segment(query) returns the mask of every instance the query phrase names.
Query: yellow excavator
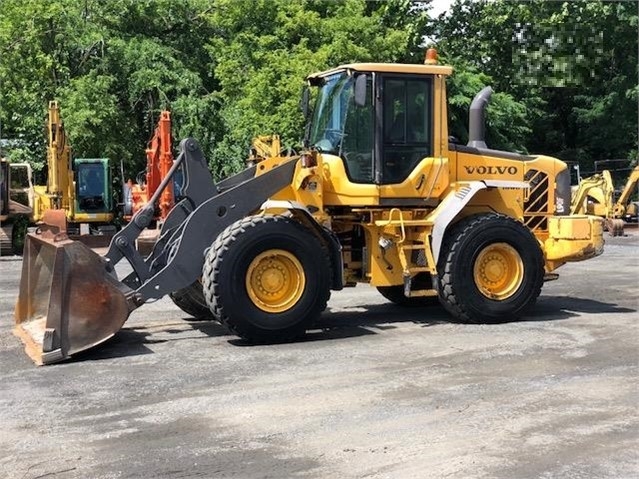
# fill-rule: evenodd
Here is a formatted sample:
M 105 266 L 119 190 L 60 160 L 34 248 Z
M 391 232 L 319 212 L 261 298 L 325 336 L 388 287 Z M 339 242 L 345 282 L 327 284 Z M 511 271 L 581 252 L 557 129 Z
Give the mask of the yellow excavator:
M 0 195 L 3 199 L 0 210 L 0 254 L 9 254 L 22 249 L 20 244 L 28 224 L 37 224 L 57 215 L 67 219 L 69 232 L 91 246 L 107 246 L 111 235 L 116 232 L 113 223 L 114 215 L 109 160 L 104 158 L 89 159 L 85 158 L 71 159 L 71 150 L 57 101 L 50 101 L 48 109 L 48 117 L 47 178 L 46 185 L 34 185 L 32 171 L 30 165 L 23 163 L 10 163 L 3 158 L 1 172 Z
M 622 191 L 616 201 L 614 200 L 615 192 L 614 185 L 610 171 L 606 170 L 582 180 L 573 194 L 571 205 L 571 214 L 587 214 L 601 216 L 605 221 L 605 227 L 612 236 L 624 236 L 624 221 L 637 216 L 637 204 L 629 202 L 632 194 L 636 192 L 639 179 L 639 166 L 636 166 L 631 172 Z
M 630 201 L 633 195 L 639 193 L 638 189 L 639 183 L 639 166 L 636 166 L 631 172 L 617 200 L 614 204 L 612 210 L 613 211 L 612 215 L 616 218 L 621 218 L 627 221 L 637 221 L 639 206 L 637 201 L 633 202 Z
M 61 117 L 58 102 L 50 101 L 48 111 L 47 184 L 34 186 L 34 194 L 33 221 L 38 222 L 45 221 L 46 215 L 65 217 L 74 233 L 87 236 L 91 233 L 106 235 L 114 233 L 116 229 L 112 224 L 114 218 L 110 167 L 108 158 L 71 158 L 71 149 Z
M 281 154 L 281 141 L 279 135 L 274 134 L 272 135 L 260 135 L 254 138 L 253 138 L 251 146 L 249 150 L 249 156 L 247 162 L 249 167 L 259 162 L 271 157 L 279 157 Z
M 107 253 L 102 257 L 80 243 L 66 238 L 63 221 L 28 235 L 16 311 L 16 334 L 24 341 L 27 352 L 38 365 L 61 361 L 107 340 L 121 328 L 131 312 L 150 300 L 188 289 L 203 297 L 212 317 L 251 342 L 269 342 L 296 339 L 314 326 L 333 291 L 367 282 L 392 302 L 418 304 L 436 296 L 455 321 L 473 323 L 512 321 L 530 312 L 545 280 L 558 278 L 554 271 L 565 263 L 593 258 L 603 252 L 603 220 L 593 215 L 570 215 L 570 174 L 564 161 L 542 155 L 525 155 L 488 148 L 484 140 L 484 111 L 493 91 L 488 87 L 479 92 L 471 106 L 468 145 L 448 142 L 446 80 L 453 68 L 437 64 L 435 51 L 429 50 L 424 64 L 356 63 L 309 75 L 301 104 L 308 122 L 302 151 L 292 156 L 270 156 L 215 184 L 201 149 L 194 139 L 181 140 L 179 155 L 151 199 L 113 239 Z M 171 209 L 151 254 L 144 259 L 135 248 L 135 240 L 152 220 L 155 202 L 178 170 L 183 179 L 180 201 Z M 115 268 L 124 259 L 131 269 L 121 278 Z M 309 89 L 316 89 L 315 109 L 309 108 Z

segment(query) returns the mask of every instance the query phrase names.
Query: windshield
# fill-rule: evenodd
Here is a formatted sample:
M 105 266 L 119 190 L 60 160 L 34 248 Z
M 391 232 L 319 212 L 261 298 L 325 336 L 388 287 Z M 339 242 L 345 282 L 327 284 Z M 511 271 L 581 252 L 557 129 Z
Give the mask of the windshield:
M 322 152 L 339 154 L 346 116 L 351 95 L 353 83 L 351 78 L 344 72 L 323 78 L 323 84 L 320 86 L 311 122 L 310 145 Z
M 98 163 L 94 164 L 82 164 L 78 166 L 78 179 L 77 183 L 79 187 L 79 193 L 81 197 L 90 196 L 103 196 L 106 188 L 105 183 L 103 166 Z

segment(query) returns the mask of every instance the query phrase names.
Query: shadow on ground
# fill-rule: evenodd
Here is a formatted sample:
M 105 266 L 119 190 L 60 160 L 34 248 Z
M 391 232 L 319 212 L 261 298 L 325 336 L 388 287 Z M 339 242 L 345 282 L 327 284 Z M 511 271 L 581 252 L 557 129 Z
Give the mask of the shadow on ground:
M 310 342 L 345 339 L 377 334 L 384 331 L 397 328 L 397 323 L 404 323 L 409 322 L 426 327 L 448 322 L 449 318 L 441 306 L 415 307 L 402 307 L 390 303 L 352 307 L 330 308 L 325 311 L 316 325 L 303 336 L 299 338 L 278 343 L 271 342 L 267 344 L 278 344 L 294 342 Z M 238 338 L 229 340 L 229 343 L 238 346 L 249 346 L 255 344 Z
M 636 309 L 629 308 L 620 306 L 616 304 L 603 302 L 587 298 L 580 298 L 565 296 L 541 296 L 531 314 L 523 318 L 522 321 L 545 321 L 563 319 L 579 316 L 579 313 L 596 314 L 608 314 L 612 313 L 616 314 L 637 313 Z
M 304 336 L 293 340 L 267 343 L 276 344 L 295 342 L 310 342 L 345 339 L 377 334 L 397 328 L 399 323 L 413 323 L 425 328 L 454 321 L 440 305 L 421 307 L 403 307 L 388 303 L 378 305 L 331 308 L 324 312 L 316 326 Z M 75 356 L 73 360 L 77 361 L 106 359 L 147 354 L 154 352 L 147 345 L 192 339 L 195 337 L 184 333 L 195 330 L 210 337 L 229 336 L 228 343 L 241 347 L 251 346 L 257 344 L 236 337 L 225 327 L 214 321 L 196 321 L 186 316 L 183 322 L 173 323 L 165 328 L 143 326 L 123 329 L 103 345 Z M 529 315 L 517 320 L 504 319 L 501 323 L 567 320 L 583 313 L 594 314 L 613 313 L 618 314 L 635 313 L 636 310 L 591 299 L 560 296 L 542 296 L 533 311 Z M 153 337 L 154 333 L 161 333 L 163 337 Z
M 159 344 L 192 339 L 196 336 L 183 335 L 191 331 L 198 330 L 210 337 L 223 336 L 230 334 L 226 328 L 212 321 L 196 321 L 189 317 L 185 317 L 183 322 L 170 324 L 163 328 L 144 326 L 124 327 L 112 338 L 101 345 L 87 351 L 74 355 L 72 361 L 97 360 L 150 354 L 154 352 L 146 345 Z M 152 337 L 156 333 L 160 333 L 165 337 Z

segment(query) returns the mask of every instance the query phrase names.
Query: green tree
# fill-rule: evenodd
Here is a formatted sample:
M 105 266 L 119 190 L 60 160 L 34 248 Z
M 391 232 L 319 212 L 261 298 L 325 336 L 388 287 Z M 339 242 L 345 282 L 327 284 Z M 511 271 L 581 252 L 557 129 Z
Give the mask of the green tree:
M 287 0 L 219 0 L 209 16 L 217 34 L 209 41 L 208 48 L 214 60 L 216 78 L 220 84 L 221 115 L 224 128 L 224 136 L 216 149 L 213 164 L 215 171 L 226 173 L 241 166 L 252 137 L 258 134 L 280 133 L 285 145 L 299 145 L 303 130 L 303 119 L 299 109 L 299 99 L 306 75 L 314 71 L 323 70 L 345 63 L 372 61 L 389 62 L 408 59 L 421 40 L 420 33 L 428 21 L 424 8 L 428 1 L 418 5 L 406 1 L 370 2 L 356 0 L 291 2 Z
M 577 2 L 456 0 L 449 13 L 440 16 L 436 26 L 436 37 L 443 52 L 457 62 L 470 65 L 490 76 L 497 91 L 510 93 L 516 101 L 524 104 L 532 132 L 525 144 L 527 150 L 552 154 L 566 160 L 579 160 L 587 170 L 598 159 L 636 156 L 637 134 L 637 10 L 635 1 L 606 2 L 598 1 L 583 1 Z
M 206 0 L 155 1 L 115 0 L 110 2 L 58 0 L 5 0 L 0 11 L 0 116 L 4 136 L 19 140 L 20 148 L 11 153 L 15 159 L 28 158 L 37 168 L 44 164 L 46 108 L 49 100 L 58 99 L 75 156 L 107 156 L 117 161 L 124 160 L 130 175 L 143 167 L 145 144 L 153 130 L 159 111 L 169 107 L 173 112 L 176 137 L 196 135 L 210 155 L 217 127 L 214 95 L 216 83 L 208 67 L 210 59 L 204 45 L 213 32 L 204 15 L 212 7 Z

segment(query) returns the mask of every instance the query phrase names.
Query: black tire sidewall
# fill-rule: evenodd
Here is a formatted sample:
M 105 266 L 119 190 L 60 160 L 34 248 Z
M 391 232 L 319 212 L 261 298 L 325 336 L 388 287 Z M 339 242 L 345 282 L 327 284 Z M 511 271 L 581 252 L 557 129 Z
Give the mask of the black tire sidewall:
M 214 319 L 214 315 L 207 305 L 204 295 L 202 285 L 198 280 L 187 287 L 174 292 L 169 295 L 174 304 L 180 308 L 181 310 L 190 315 L 196 320 L 209 320 Z
M 264 334 L 303 330 L 307 327 L 310 319 L 315 317 L 323 306 L 329 286 L 329 269 L 325 262 L 325 254 L 319 240 L 302 226 L 287 218 L 280 217 L 275 221 L 265 221 L 240 233 L 223 253 L 215 279 L 217 286 L 216 294 L 220 301 L 227 321 L 242 327 L 256 330 Z M 303 267 L 305 276 L 305 286 L 302 295 L 296 304 L 286 311 L 279 313 L 266 312 L 255 305 L 250 298 L 246 288 L 246 275 L 250 264 L 259 254 L 272 249 L 284 250 L 294 255 Z
M 534 236 L 523 226 L 513 220 L 501 217 L 496 217 L 479 224 L 464 236 L 458 247 L 451 270 L 453 286 L 457 301 L 470 317 L 477 318 L 489 322 L 501 322 L 517 318 L 529 308 L 535 301 L 542 283 L 544 271 L 541 250 Z M 474 278 L 474 264 L 479 253 L 486 247 L 496 243 L 506 243 L 517 251 L 523 263 L 523 277 L 521 285 L 513 295 L 503 300 L 492 300 L 480 292 Z

